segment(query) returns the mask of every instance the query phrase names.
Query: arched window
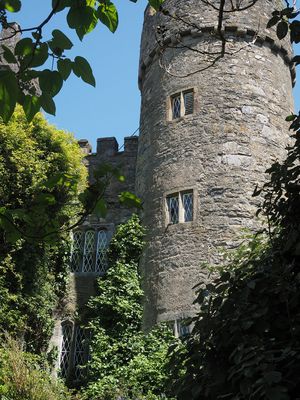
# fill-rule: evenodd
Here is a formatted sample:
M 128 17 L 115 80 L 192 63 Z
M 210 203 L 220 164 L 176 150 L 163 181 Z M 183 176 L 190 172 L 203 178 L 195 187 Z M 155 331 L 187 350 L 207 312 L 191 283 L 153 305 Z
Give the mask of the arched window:
M 81 271 L 82 267 L 83 257 L 84 235 L 84 232 L 80 231 L 74 231 L 72 235 L 72 244 L 71 263 L 71 267 L 72 271 L 76 272 Z
M 92 273 L 94 272 L 102 274 L 106 272 L 107 266 L 107 254 L 108 238 L 107 231 L 103 229 L 97 231 L 93 230 L 89 230 L 85 232 L 81 231 L 75 231 L 73 234 L 73 241 L 71 259 L 71 270 L 74 272 L 79 272 Z
M 77 380 L 83 378 L 85 374 L 86 369 L 84 368 L 87 363 L 88 359 L 88 341 L 89 337 L 88 332 L 87 330 L 79 326 L 75 326 L 75 333 L 74 360 L 74 378 Z
M 74 325 L 71 321 L 65 321 L 62 325 L 62 340 L 60 356 L 60 371 L 62 378 L 66 379 L 70 379 L 79 380 L 84 377 L 86 369 L 85 367 L 87 363 L 88 359 L 89 351 L 89 339 L 90 335 L 88 330 L 78 325 Z
M 96 272 L 103 273 L 106 271 L 107 267 L 107 232 L 104 230 L 100 230 L 97 235 L 97 239 L 96 260 Z
M 95 236 L 95 231 L 91 230 L 85 233 L 84 249 L 83 264 L 83 272 L 94 272 L 95 270 L 95 240 L 96 234 Z
M 62 341 L 61 345 L 60 364 L 61 375 L 63 378 L 67 378 L 69 374 L 70 368 L 70 363 L 72 347 L 73 326 L 72 322 L 68 321 L 62 324 Z

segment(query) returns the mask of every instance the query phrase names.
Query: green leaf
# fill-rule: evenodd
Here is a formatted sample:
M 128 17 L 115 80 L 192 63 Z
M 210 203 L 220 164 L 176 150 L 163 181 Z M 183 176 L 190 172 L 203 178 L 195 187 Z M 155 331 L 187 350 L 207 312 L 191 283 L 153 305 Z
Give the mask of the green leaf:
M 72 62 L 70 59 L 66 58 L 67 59 L 59 59 L 57 62 L 57 67 L 59 72 L 63 79 L 63 80 L 67 80 L 72 70 Z
M 61 186 L 64 184 L 65 178 L 65 174 L 63 173 L 59 173 L 52 176 L 45 182 L 44 183 L 44 187 L 49 189 L 53 189 L 56 186 Z
M 15 75 L 11 70 L 0 71 L 0 115 L 6 124 L 8 122 L 15 108 L 19 90 Z
M 44 92 L 48 93 L 49 94 L 53 97 L 59 92 L 62 87 L 63 83 L 63 81 L 62 77 L 58 71 L 50 71 L 49 69 L 45 69 L 47 70 L 42 71 L 39 77 L 39 81 L 40 89 Z
M 52 9 L 55 9 L 55 12 L 59 12 L 63 10 L 67 7 L 70 7 L 71 5 L 71 0 L 52 0 Z
M 40 110 L 40 101 L 38 97 L 34 95 L 35 96 L 26 95 L 23 104 L 23 109 L 24 111 L 28 122 L 31 122 L 36 113 Z
M 8 62 L 6 63 L 12 63 L 12 64 L 17 62 L 17 61 L 12 51 L 7 46 L 3 45 L 2 44 L 3 51 L 4 49 L 3 54 L 4 59 Z
M 49 113 L 47 114 L 55 115 L 56 111 L 56 107 L 54 102 L 52 96 L 45 92 L 43 92 L 39 99 L 40 99 L 40 103 L 45 112 Z
M 4 0 L 0 1 L 0 8 L 5 9 L 10 12 L 16 12 L 20 11 L 21 7 L 21 1 L 19 0 Z
M 56 202 L 55 196 L 49 193 L 40 193 L 36 196 L 36 200 L 35 198 L 37 204 L 40 205 L 46 206 L 55 204 Z
M 106 2 L 100 3 L 99 8 L 98 6 L 97 14 L 100 21 L 108 27 L 110 31 L 114 33 L 116 30 L 118 26 L 118 15 L 117 10 L 114 4 L 108 1 Z
M 69 11 L 67 15 L 67 21 L 68 25 L 71 29 L 75 29 L 81 26 L 81 14 L 83 7 L 73 6 L 72 6 Z
M 52 35 L 53 37 L 52 42 L 56 48 L 57 47 L 58 47 L 64 50 L 69 50 L 73 47 L 73 43 L 71 41 L 64 33 L 57 29 L 56 29 L 52 31 Z
M 15 47 L 14 54 L 19 56 L 23 56 L 23 57 L 27 55 L 31 55 L 33 51 L 34 46 L 33 42 L 31 38 L 24 38 L 17 42 L 16 46 Z
M 162 4 L 163 4 L 164 0 L 148 0 L 150 5 L 157 11 L 158 11 Z
M 80 40 L 82 40 L 84 36 L 94 30 L 98 22 L 98 18 L 97 15 L 96 10 L 90 7 L 85 7 L 85 12 L 82 17 L 82 24 L 81 26 L 76 28 L 76 32 Z
M 0 225 L 5 232 L 5 237 L 6 241 L 10 243 L 14 243 L 19 239 L 21 238 L 21 234 L 16 228 L 13 222 L 9 221 L 13 221 L 13 217 L 7 212 L 3 213 L 0 213 Z M 9 219 L 5 218 L 8 217 Z
M 141 199 L 139 198 L 134 194 L 130 192 L 126 191 L 124 191 L 119 195 L 119 199 L 120 203 L 126 206 L 131 207 L 142 208 L 142 206 Z
M 48 47 L 47 43 L 42 43 L 35 48 L 33 56 L 32 57 L 32 52 L 30 55 L 26 56 L 24 60 L 27 64 L 28 67 L 36 67 L 40 66 L 44 64 L 48 58 L 49 54 L 48 53 Z
M 293 114 L 288 116 L 285 118 L 285 121 L 290 122 L 294 120 L 296 117 L 297 119 L 297 116 Z
M 267 24 L 267 28 L 270 28 L 275 25 L 280 21 L 280 17 L 278 15 L 274 15 L 268 22 Z
M 74 58 L 73 66 L 73 70 L 75 74 L 79 77 L 85 82 L 95 87 L 96 84 L 94 76 L 91 68 L 88 62 L 85 58 L 78 56 Z
M 107 207 L 106 203 L 103 198 L 102 198 L 98 200 L 94 209 L 94 212 L 97 217 L 105 218 L 107 214 Z
M 87 5 L 75 5 L 71 7 L 67 16 L 67 20 L 68 24 L 71 29 L 75 29 L 78 36 L 82 41 L 83 36 L 93 30 L 97 24 L 98 20 L 96 12 L 94 8 Z
M 277 32 L 277 37 L 281 40 L 287 35 L 288 31 L 288 24 L 287 22 L 282 20 L 282 22 L 281 20 L 277 26 L 276 34 Z

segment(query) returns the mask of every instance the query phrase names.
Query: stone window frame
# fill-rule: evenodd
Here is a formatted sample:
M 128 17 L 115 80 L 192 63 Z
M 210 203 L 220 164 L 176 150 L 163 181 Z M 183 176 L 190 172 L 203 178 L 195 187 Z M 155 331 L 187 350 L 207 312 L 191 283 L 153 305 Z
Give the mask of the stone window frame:
M 107 260 L 102 263 L 99 263 L 99 258 L 103 258 L 103 254 L 102 257 L 99 250 L 99 234 L 102 232 L 106 232 L 106 248 L 107 250 L 112 234 L 112 233 L 108 227 L 104 225 L 95 226 L 91 225 L 85 225 L 80 227 L 71 233 L 71 240 L 72 244 L 71 248 L 70 263 L 71 272 L 78 275 L 82 274 L 83 275 L 91 274 L 95 275 L 100 276 L 104 275 L 108 267 Z M 87 250 L 86 245 L 87 236 L 89 232 L 94 232 L 94 242 L 93 251 L 91 256 L 91 260 L 88 262 L 87 258 L 88 254 Z M 77 261 L 74 261 L 74 254 L 76 254 L 74 251 L 74 234 L 81 233 L 83 237 L 81 241 L 81 250 L 79 253 Z M 87 265 L 93 263 L 93 269 L 90 271 Z M 77 263 L 77 267 L 72 266 L 73 262 Z
M 167 108 L 167 121 L 170 122 L 175 122 L 194 116 L 197 109 L 198 109 L 197 100 L 196 102 L 197 97 L 197 95 L 196 97 L 197 92 L 196 88 L 192 87 L 187 87 L 189 88 L 184 88 L 168 96 L 166 110 Z M 184 98 L 184 94 L 189 93 L 189 92 L 193 92 L 193 112 L 188 114 L 185 114 Z M 179 96 L 180 96 L 180 104 L 181 102 L 180 111 L 180 116 L 173 118 L 173 99 Z
M 61 339 L 59 353 L 59 365 L 60 375 L 63 379 L 77 381 L 83 379 L 87 371 L 84 367 L 89 361 L 89 353 L 90 331 L 84 327 L 70 319 L 67 319 L 61 322 Z M 64 336 L 64 330 L 67 328 L 68 337 Z M 67 342 L 67 351 L 65 351 Z
M 187 336 L 191 334 L 193 327 L 191 322 L 189 323 L 187 323 L 187 318 L 178 318 L 173 321 L 173 333 L 176 338 L 182 338 Z
M 163 198 L 163 204 L 164 214 L 165 226 L 171 226 L 186 225 L 188 226 L 196 221 L 197 199 L 197 190 L 193 187 L 181 187 L 175 189 L 171 191 L 165 192 Z M 184 221 L 183 195 L 188 193 L 192 193 L 193 198 L 192 219 L 189 221 Z M 178 196 L 179 205 L 178 207 L 179 209 L 178 222 L 174 223 L 170 222 L 170 217 L 168 203 L 168 199 L 172 197 Z

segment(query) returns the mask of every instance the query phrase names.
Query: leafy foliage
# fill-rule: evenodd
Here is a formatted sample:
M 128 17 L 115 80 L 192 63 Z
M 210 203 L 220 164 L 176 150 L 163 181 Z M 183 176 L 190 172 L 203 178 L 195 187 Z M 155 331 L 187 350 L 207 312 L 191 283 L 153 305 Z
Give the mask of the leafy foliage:
M 85 82 L 93 86 L 96 84 L 92 69 L 85 58 L 77 56 L 72 60 L 66 57 L 66 52 L 73 47 L 73 43 L 65 33 L 58 29 L 54 29 L 50 38 L 44 40 L 43 27 L 60 12 L 67 11 L 66 21 L 70 29 L 75 30 L 79 39 L 83 40 L 84 36 L 93 31 L 99 23 L 104 24 L 111 32 L 115 32 L 118 26 L 118 14 L 115 4 L 108 0 L 52 0 L 52 8 L 48 16 L 37 26 L 30 28 L 22 28 L 11 27 L 11 33 L 8 39 L 4 40 L 3 53 L 1 62 L 6 64 L 6 68 L 0 74 L 0 115 L 6 124 L 10 119 L 17 104 L 21 104 L 29 123 L 41 107 L 45 112 L 55 115 L 56 109 L 53 97 L 55 97 L 72 72 Z M 17 12 L 21 10 L 22 0 L 0 0 L 0 23 L 4 29 L 9 27 L 7 12 Z M 9 39 L 21 33 L 31 33 L 32 37 L 25 37 L 18 41 L 14 49 L 9 47 Z M 163 0 L 150 0 L 151 5 L 158 10 Z M 43 67 L 48 61 L 53 61 L 51 70 Z M 53 69 L 54 63 L 58 69 Z
M 0 349 L 0 393 L 1 399 L 6 400 L 76 400 L 67 389 L 59 382 L 52 378 L 39 357 L 23 352 L 18 342 L 6 336 L 6 339 Z
M 2 329 L 25 338 L 29 350 L 40 352 L 48 347 L 48 339 L 52 332 L 52 314 L 58 298 L 65 288 L 68 268 L 69 238 L 68 232 L 57 232 L 52 241 L 45 242 L 42 237 L 45 231 L 54 230 L 62 224 L 71 222 L 80 210 L 80 206 L 77 201 L 78 194 L 84 189 L 86 180 L 86 171 L 82 163 L 82 154 L 76 142 L 71 135 L 53 128 L 39 114 L 29 126 L 22 113 L 17 111 L 8 125 L 0 124 L 0 290 L 1 302 L 0 321 Z M 26 230 L 26 238 L 21 234 Z
M 161 397 L 166 391 L 166 383 L 168 379 L 168 373 L 166 369 L 168 346 L 175 341 L 179 347 L 179 342 L 175 340 L 170 329 L 164 325 L 159 325 L 147 334 L 141 332 L 142 314 L 142 304 L 143 292 L 140 287 L 138 271 L 138 262 L 143 245 L 143 231 L 136 216 L 133 216 L 127 223 L 120 225 L 111 243 L 109 251 L 109 259 L 110 267 L 104 277 L 98 280 L 98 294 L 90 300 L 88 319 L 93 338 L 91 348 L 91 358 L 88 381 L 83 393 L 85 399 L 117 399 L 121 397 L 153 400 L 167 397 Z

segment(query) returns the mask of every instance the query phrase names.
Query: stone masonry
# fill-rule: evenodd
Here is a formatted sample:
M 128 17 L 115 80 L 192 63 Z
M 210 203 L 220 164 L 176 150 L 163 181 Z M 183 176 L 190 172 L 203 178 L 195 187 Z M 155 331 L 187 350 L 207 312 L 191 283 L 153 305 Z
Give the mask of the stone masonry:
M 221 51 L 221 42 L 217 32 L 218 14 L 210 6 L 199 0 L 166 0 L 163 7 L 172 13 L 177 12 L 185 21 L 196 22 L 199 28 L 175 20 L 160 13 L 155 14 L 151 8 L 146 9 L 141 45 L 139 81 L 142 99 L 139 144 L 138 150 L 136 192 L 144 200 L 143 221 L 147 229 L 147 244 L 142 261 L 143 281 L 146 295 L 144 321 L 146 329 L 161 320 L 173 320 L 190 316 L 195 312 L 192 305 L 195 294 L 192 286 L 208 279 L 206 264 L 217 264 L 220 260 L 220 250 L 236 247 L 244 227 L 254 231 L 261 225 L 254 217 L 258 201 L 251 196 L 256 184 L 262 184 L 266 178 L 265 171 L 272 161 L 283 157 L 288 139 L 288 129 L 284 123 L 285 117 L 293 111 L 292 86 L 296 74 L 290 66 L 292 54 L 289 40 L 279 42 L 273 29 L 266 29 L 267 23 L 279 1 L 260 0 L 253 6 L 242 12 L 224 14 L 223 34 L 226 39 L 226 54 L 213 64 L 213 54 L 219 55 Z M 173 193 L 183 193 L 193 191 L 193 221 L 173 224 L 168 222 L 167 197 Z M 192 114 L 172 119 L 172 96 L 192 89 L 194 97 L 194 109 Z M 215 6 L 219 6 L 219 1 L 213 0 Z
M 121 206 L 118 200 L 118 195 L 123 191 L 129 191 L 134 192 L 135 184 L 135 175 L 138 137 L 126 137 L 124 143 L 124 151 L 118 151 L 118 144 L 115 138 L 102 138 L 97 140 L 97 148 L 94 154 L 90 145 L 86 139 L 78 141 L 82 151 L 86 154 L 85 163 L 89 172 L 89 180 L 93 182 L 93 171 L 100 165 L 106 163 L 119 168 L 126 178 L 125 182 L 120 182 L 116 179 L 112 179 L 105 196 L 108 204 L 108 213 L 106 218 L 99 218 L 93 215 L 88 218 L 79 229 L 83 232 L 90 230 L 106 229 L 108 236 L 108 242 L 115 231 L 116 226 L 125 221 L 129 218 L 132 212 L 127 207 Z M 96 272 L 71 272 L 69 281 L 68 294 L 56 312 L 55 321 L 55 326 L 51 342 L 51 346 L 56 346 L 61 354 L 63 339 L 63 325 L 65 321 L 76 321 L 76 316 L 83 317 L 85 312 L 85 306 L 88 300 L 95 292 L 96 279 L 100 275 Z M 60 359 L 57 360 L 56 370 L 60 369 Z

